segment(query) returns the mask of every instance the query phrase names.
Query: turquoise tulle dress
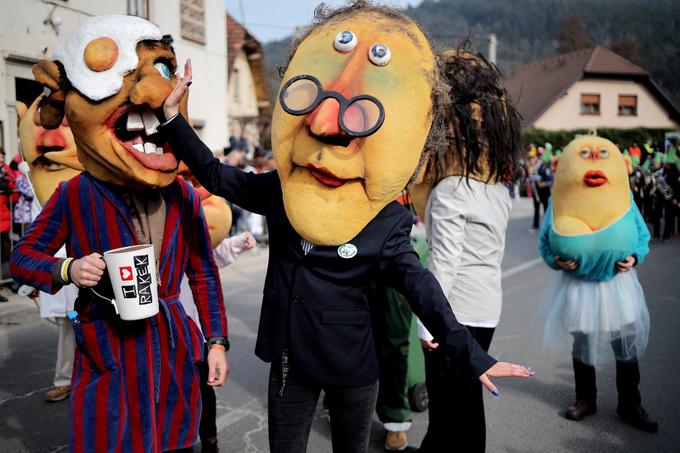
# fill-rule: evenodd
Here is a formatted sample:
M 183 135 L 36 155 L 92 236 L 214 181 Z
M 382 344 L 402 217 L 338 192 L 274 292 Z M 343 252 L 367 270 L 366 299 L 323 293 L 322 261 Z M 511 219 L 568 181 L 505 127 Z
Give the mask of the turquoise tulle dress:
M 634 268 L 624 274 L 617 271 L 616 264 L 632 255 L 640 265 L 648 253 L 649 231 L 637 207 L 631 199 L 631 205 L 624 215 L 603 229 L 589 234 L 575 235 L 559 234 L 553 227 L 553 210 L 550 202 L 540 233 L 539 248 L 544 261 L 551 267 L 560 271 L 547 289 L 543 313 L 546 317 L 544 344 L 553 347 L 568 347 L 574 334 L 583 334 L 587 336 L 587 344 L 572 351 L 573 357 L 584 363 L 594 365 L 611 354 L 612 345 L 616 344 L 615 359 L 627 361 L 641 356 L 646 348 L 650 326 L 649 315 L 643 291 Z M 555 263 L 555 255 L 564 260 L 573 259 L 580 265 L 573 271 L 562 271 Z

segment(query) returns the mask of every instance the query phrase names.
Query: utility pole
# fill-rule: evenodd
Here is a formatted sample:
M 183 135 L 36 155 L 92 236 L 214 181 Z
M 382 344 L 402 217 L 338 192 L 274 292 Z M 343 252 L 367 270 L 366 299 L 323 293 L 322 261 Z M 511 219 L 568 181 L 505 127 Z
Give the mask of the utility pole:
M 497 60 L 497 45 L 498 43 L 496 35 L 494 33 L 490 33 L 492 34 L 489 34 L 489 52 L 488 50 L 489 61 L 494 64 L 496 64 Z

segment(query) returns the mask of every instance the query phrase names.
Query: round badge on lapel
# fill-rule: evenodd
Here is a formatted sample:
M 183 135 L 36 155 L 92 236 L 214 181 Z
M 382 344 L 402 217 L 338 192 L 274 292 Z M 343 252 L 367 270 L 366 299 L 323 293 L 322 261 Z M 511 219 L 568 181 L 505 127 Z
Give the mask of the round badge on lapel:
M 340 246 L 339 247 L 337 252 L 340 257 L 345 259 L 349 259 L 354 257 L 357 253 L 358 251 L 356 246 L 350 243 L 347 243 Z

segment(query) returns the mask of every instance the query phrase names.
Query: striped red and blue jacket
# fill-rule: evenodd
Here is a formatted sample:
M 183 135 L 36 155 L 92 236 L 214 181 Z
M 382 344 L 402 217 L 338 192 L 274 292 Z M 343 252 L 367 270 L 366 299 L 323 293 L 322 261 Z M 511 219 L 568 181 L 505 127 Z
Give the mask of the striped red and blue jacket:
M 181 280 L 185 272 L 188 277 L 205 337 L 227 336 L 227 323 L 218 271 L 212 254 L 208 232 L 200 202 L 193 189 L 180 178 L 161 191 L 166 204 L 166 216 L 159 268 L 159 296 L 161 308 L 158 315 L 139 321 L 121 321 L 110 303 L 98 297 L 89 289 L 81 288 L 74 309 L 79 313 L 80 323 L 74 324 L 77 342 L 71 396 L 71 452 L 105 451 L 157 452 L 191 447 L 196 441 L 201 409 L 199 379 L 196 363 L 202 359 L 202 337 L 195 324 L 189 320 L 178 301 Z M 105 184 L 86 172 L 60 185 L 12 252 L 11 273 L 16 280 L 52 294 L 61 288 L 53 282 L 52 271 L 57 260 L 53 255 L 66 243 L 68 256 L 76 258 L 138 243 L 129 208 L 119 193 L 127 189 Z M 100 294 L 113 295 L 106 272 L 95 290 Z

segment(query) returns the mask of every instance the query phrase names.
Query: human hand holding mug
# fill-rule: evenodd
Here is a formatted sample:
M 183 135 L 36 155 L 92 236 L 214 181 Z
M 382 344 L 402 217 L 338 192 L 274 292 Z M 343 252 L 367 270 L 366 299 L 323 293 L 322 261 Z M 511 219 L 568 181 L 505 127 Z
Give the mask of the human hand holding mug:
M 102 259 L 102 255 L 96 252 L 75 260 L 71 263 L 70 272 L 70 279 L 79 287 L 92 287 L 98 284 L 106 268 L 106 264 Z

